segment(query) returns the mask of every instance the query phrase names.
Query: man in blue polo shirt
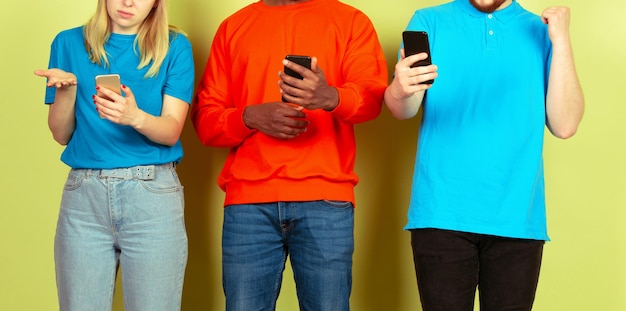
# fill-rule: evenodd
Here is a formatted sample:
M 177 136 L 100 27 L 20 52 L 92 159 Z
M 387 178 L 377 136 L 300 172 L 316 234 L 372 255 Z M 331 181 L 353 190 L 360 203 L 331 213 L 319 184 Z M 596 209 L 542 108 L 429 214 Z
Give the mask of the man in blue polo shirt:
M 481 310 L 531 310 L 538 280 L 544 241 L 549 240 L 546 227 L 542 150 L 545 126 L 555 136 L 565 139 L 574 135 L 583 115 L 584 99 L 575 68 L 569 34 L 569 9 L 565 7 L 550 7 L 538 16 L 524 9 L 514 0 L 457 0 L 449 3 L 416 11 L 406 30 L 427 31 L 429 39 L 433 65 L 411 68 L 412 63 L 427 58 L 425 53 L 405 57 L 402 48 L 393 81 L 385 92 L 385 104 L 397 119 L 413 118 L 421 107 L 423 111 L 406 229 L 411 231 L 415 267 L 423 310 L 473 310 L 475 290 L 479 288 Z M 434 84 L 420 84 L 434 78 Z

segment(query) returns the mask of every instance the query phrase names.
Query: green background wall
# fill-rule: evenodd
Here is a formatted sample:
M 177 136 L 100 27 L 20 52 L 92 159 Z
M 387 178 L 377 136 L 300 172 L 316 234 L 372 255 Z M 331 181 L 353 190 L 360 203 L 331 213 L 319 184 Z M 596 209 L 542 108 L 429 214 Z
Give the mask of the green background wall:
M 626 3 L 615 0 L 584 1 L 578 0 L 549 2 L 537 0 L 519 0 L 528 9 L 538 14 L 549 4 L 570 6 L 572 10 L 572 35 L 578 71 L 586 98 L 586 113 L 577 135 L 566 142 L 547 135 L 545 153 L 549 230 L 552 241 L 546 245 L 535 310 L 592 310 L 611 311 L 626 310 L 626 228 L 625 224 L 626 190 L 625 94 L 626 50 Z M 47 127 L 47 108 L 43 105 L 44 81 L 32 74 L 33 70 L 46 67 L 51 39 L 61 30 L 82 24 L 94 11 L 96 1 L 76 0 L 54 1 L 25 0 L 3 2 L 0 12 L 0 73 L 0 170 L 2 178 L 0 192 L 0 310 L 57 310 L 53 255 L 53 239 L 62 188 L 68 169 L 59 159 L 62 148 L 53 141 Z M 356 240 L 352 310 L 363 311 L 420 310 L 413 270 L 408 233 L 403 231 L 419 120 L 397 121 L 385 110 L 378 120 L 357 126 L 358 146 L 357 169 L 363 181 L 357 186 Z M 188 123 L 181 138 L 187 153 L 178 171 L 186 188 L 186 215 L 190 245 L 190 254 L 183 298 L 183 310 L 224 310 L 224 300 L 221 287 L 220 248 L 223 194 L 214 183 L 225 156 L 225 150 L 202 147 Z M 220 20 L 253 0 L 208 1 L 204 0 L 170 0 L 170 21 L 185 30 L 193 43 L 198 75 L 204 67 L 213 35 Z M 392 71 L 401 32 L 415 9 L 436 4 L 443 1 L 345 0 L 369 15 L 377 29 Z M 278 310 L 298 310 L 291 271 L 287 269 Z M 115 297 L 115 310 L 121 310 L 121 296 Z

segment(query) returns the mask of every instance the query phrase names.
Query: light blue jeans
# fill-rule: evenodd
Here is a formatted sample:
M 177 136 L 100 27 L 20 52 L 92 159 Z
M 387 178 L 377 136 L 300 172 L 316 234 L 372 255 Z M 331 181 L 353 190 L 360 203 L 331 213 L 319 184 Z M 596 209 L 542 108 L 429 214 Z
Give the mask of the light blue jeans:
M 121 266 L 125 311 L 147 310 L 180 310 L 183 282 L 188 253 L 186 232 L 184 220 L 184 205 L 183 190 L 173 164 L 106 170 L 72 169 L 64 187 L 55 240 L 55 261 L 60 311 L 100 311 L 111 310 L 113 294 L 118 267 Z
M 354 247 L 354 212 L 351 202 L 319 201 L 311 202 L 283 202 L 263 204 L 230 205 L 225 208 L 222 240 L 223 254 L 223 283 L 226 299 L 226 311 L 263 311 L 274 310 L 281 286 L 282 277 L 287 256 L 289 256 L 295 280 L 300 309 L 306 311 L 348 311 L 352 282 L 352 258 Z

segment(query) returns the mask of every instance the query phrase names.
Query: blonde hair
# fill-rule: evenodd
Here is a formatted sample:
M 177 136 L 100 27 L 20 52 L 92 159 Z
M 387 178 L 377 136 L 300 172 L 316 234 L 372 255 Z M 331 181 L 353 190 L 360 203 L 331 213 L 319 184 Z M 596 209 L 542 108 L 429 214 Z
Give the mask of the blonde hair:
M 155 4 L 151 11 L 140 26 L 135 41 L 135 51 L 140 57 L 140 62 L 137 69 L 141 69 L 152 63 L 145 75 L 146 79 L 157 75 L 169 49 L 169 39 L 170 33 L 175 35 L 182 32 L 177 28 L 168 24 L 166 0 L 155 0 Z M 90 58 L 93 63 L 107 67 L 109 66 L 109 61 L 104 46 L 109 39 L 111 34 L 111 22 L 107 12 L 106 0 L 98 0 L 96 11 L 92 17 L 85 23 L 83 31 L 85 39 L 85 46 Z

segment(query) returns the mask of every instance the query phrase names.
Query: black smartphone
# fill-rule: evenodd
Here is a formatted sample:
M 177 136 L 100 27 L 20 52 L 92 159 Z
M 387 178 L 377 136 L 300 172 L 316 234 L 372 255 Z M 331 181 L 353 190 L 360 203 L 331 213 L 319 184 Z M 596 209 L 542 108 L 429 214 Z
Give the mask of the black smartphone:
M 298 55 L 287 55 L 285 58 L 291 62 L 297 63 L 298 64 L 309 69 L 311 69 L 311 58 L 310 56 Z M 285 66 L 284 69 L 284 73 L 292 77 L 293 77 L 300 79 L 304 79 L 301 75 L 296 72 Z M 282 99 L 283 102 L 287 102 L 287 101 L 283 96 Z
M 410 67 L 426 66 L 432 64 L 428 36 L 427 32 L 423 31 L 404 31 L 402 34 L 404 47 L 405 57 L 423 52 L 427 53 L 428 57 L 425 59 L 415 63 Z M 432 84 L 435 80 L 430 80 L 428 81 L 422 82 L 422 84 Z

